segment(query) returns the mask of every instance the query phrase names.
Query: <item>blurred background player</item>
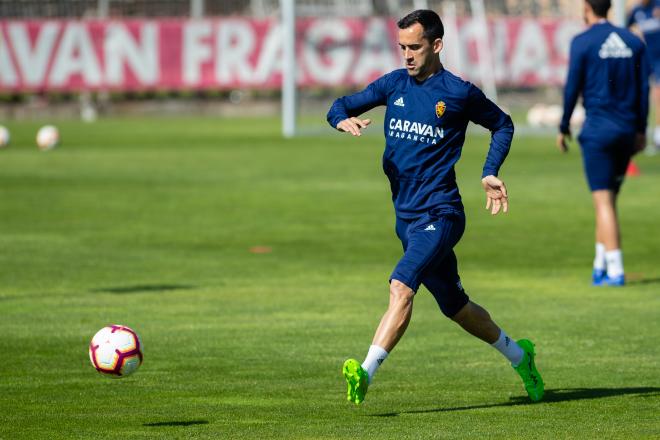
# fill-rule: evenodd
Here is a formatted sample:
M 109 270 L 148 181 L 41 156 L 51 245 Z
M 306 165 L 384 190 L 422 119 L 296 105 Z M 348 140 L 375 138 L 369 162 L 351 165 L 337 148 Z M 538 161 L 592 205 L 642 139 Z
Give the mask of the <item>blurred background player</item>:
M 487 195 L 487 209 L 492 207 L 492 215 L 508 210 L 508 198 L 505 184 L 496 177 L 510 147 L 514 128 L 510 117 L 485 96 L 476 86 L 457 77 L 444 69 L 439 57 L 443 45 L 444 27 L 438 15 L 430 10 L 416 10 L 399 21 L 399 43 L 405 62 L 405 69 L 396 70 L 379 78 L 362 91 L 336 100 L 327 115 L 328 122 L 336 129 L 357 136 L 371 123 L 369 119 L 358 119 L 359 115 L 377 106 L 386 105 L 385 128 L 386 145 L 383 157 L 383 168 L 390 181 L 396 216 L 396 232 L 403 245 L 404 253 L 390 277 L 390 299 L 389 306 L 377 329 L 365 360 L 362 364 L 352 358 L 346 361 L 342 369 L 348 385 L 347 399 L 357 404 L 362 402 L 376 371 L 403 335 L 410 321 L 414 297 L 421 283 L 432 293 L 442 312 L 471 334 L 490 344 L 507 358 L 523 380 L 526 391 L 532 400 L 537 401 L 543 397 L 543 382 L 534 364 L 534 345 L 528 340 L 513 341 L 495 324 L 486 310 L 469 300 L 462 286 L 453 249 L 465 230 L 465 214 L 456 182 L 454 166 L 460 157 L 469 121 L 473 121 L 492 131 L 491 143 L 482 175 L 482 183 Z
M 651 66 L 651 72 L 653 76 L 653 90 L 652 94 L 655 111 L 655 127 L 653 133 L 653 145 L 648 150 L 650 154 L 657 154 L 660 150 L 660 0 L 642 0 L 630 13 L 627 24 L 630 29 L 642 36 L 647 46 L 647 51 Z
M 585 0 L 584 5 L 584 17 L 589 29 L 575 37 L 571 42 L 569 67 L 564 93 L 564 111 L 557 138 L 557 146 L 565 153 L 568 149 L 567 142 L 571 137 L 569 122 L 579 96 L 582 95 L 587 117 L 579 137 L 582 153 L 584 168 L 593 199 L 596 221 L 596 252 L 593 271 L 593 285 L 623 286 L 625 282 L 619 225 L 616 208 L 616 201 L 631 157 L 645 147 L 648 110 L 648 84 L 649 66 L 644 43 L 629 31 L 612 25 L 606 18 L 611 5 L 610 0 Z

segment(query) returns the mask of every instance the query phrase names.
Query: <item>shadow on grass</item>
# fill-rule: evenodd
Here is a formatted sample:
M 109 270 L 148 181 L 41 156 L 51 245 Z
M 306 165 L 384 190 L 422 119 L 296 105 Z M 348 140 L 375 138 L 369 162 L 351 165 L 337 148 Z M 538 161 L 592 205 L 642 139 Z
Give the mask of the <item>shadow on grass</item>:
M 564 389 L 550 389 L 545 391 L 545 395 L 542 402 L 538 403 L 533 403 L 526 397 L 521 396 L 513 397 L 507 402 L 469 406 L 411 410 L 396 412 L 376 414 L 371 414 L 372 417 L 395 417 L 404 414 L 418 414 L 442 412 L 461 411 L 490 408 L 517 406 L 520 405 L 535 405 L 568 401 L 596 399 L 618 396 L 629 395 L 635 395 L 642 397 L 660 396 L 660 388 L 656 387 L 633 387 L 631 388 L 586 388 Z
M 660 284 L 660 278 L 643 278 L 639 279 L 636 279 L 626 280 L 626 284 L 631 286 L 636 285 Z
M 151 292 L 161 292 L 179 290 L 183 290 L 195 288 L 196 287 L 191 285 L 169 284 L 152 284 L 150 285 L 135 285 L 129 286 L 111 287 L 92 289 L 91 292 L 98 293 L 130 294 L 134 293 Z
M 162 292 L 193 289 L 199 286 L 178 284 L 147 284 L 143 285 L 138 285 L 110 287 L 90 289 L 90 292 L 95 293 L 130 294 L 156 292 Z M 57 297 L 71 297 L 76 294 L 70 293 L 36 293 L 32 294 L 28 293 L 20 295 L 0 296 L 0 301 L 24 300 L 43 299 Z
M 188 421 L 170 421 L 160 422 L 144 423 L 143 426 L 152 427 L 175 426 L 183 426 L 202 425 L 209 424 L 209 420 L 190 420 Z

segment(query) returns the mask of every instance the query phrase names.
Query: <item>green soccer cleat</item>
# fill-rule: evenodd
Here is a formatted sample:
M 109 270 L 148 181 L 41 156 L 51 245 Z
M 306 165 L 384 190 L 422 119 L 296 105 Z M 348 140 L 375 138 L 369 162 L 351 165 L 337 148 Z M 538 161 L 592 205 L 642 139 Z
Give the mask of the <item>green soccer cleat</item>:
M 347 359 L 343 366 L 343 374 L 348 384 L 347 395 L 347 400 L 359 404 L 363 401 L 367 392 L 369 381 L 367 371 L 363 369 L 360 363 L 354 359 Z
M 530 340 L 522 339 L 517 341 L 518 345 L 523 349 L 524 353 L 523 359 L 518 366 L 513 367 L 523 380 L 524 386 L 531 400 L 537 402 L 543 398 L 544 392 L 544 383 L 541 376 L 536 368 L 534 360 L 535 356 L 534 345 Z

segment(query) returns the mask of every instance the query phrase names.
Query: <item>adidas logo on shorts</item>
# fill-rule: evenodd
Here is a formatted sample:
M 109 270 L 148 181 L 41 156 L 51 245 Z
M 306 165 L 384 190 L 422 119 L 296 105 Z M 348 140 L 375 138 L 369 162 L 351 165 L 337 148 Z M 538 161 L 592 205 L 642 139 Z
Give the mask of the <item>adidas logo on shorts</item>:
M 435 225 L 430 224 L 432 225 L 428 225 L 425 229 L 425 231 L 434 231 L 437 229 L 433 226 Z
M 611 32 L 607 39 L 602 45 L 599 52 L 600 59 L 615 58 L 629 58 L 633 56 L 633 51 L 629 48 L 618 34 L 614 32 Z

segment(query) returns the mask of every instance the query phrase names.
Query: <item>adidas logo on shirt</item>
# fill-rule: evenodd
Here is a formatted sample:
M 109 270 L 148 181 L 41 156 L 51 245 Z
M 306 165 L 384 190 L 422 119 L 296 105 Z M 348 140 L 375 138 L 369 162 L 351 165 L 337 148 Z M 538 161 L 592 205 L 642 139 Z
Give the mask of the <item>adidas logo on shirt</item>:
M 614 32 L 612 32 L 605 41 L 600 48 L 599 55 L 601 59 L 614 58 L 629 58 L 633 56 L 633 51 L 629 48 L 618 34 Z
M 403 97 L 399 97 L 398 99 L 394 101 L 394 105 L 396 106 L 405 107 L 405 106 L 404 102 Z

